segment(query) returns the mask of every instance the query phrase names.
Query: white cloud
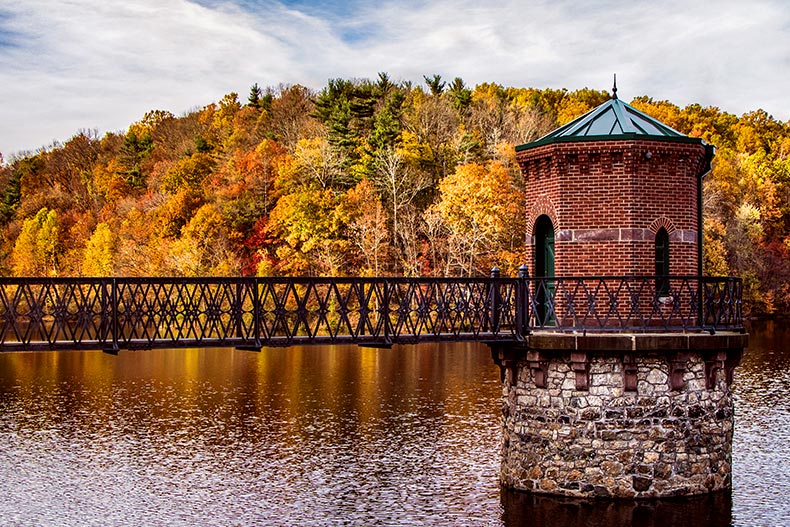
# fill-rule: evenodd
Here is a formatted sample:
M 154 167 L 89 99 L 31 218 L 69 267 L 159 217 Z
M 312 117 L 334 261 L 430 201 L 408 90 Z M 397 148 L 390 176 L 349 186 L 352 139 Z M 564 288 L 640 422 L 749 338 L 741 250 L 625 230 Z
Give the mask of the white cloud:
M 583 2 L 570 0 L 406 1 L 359 2 L 341 12 L 332 12 L 333 4 L 285 4 L 276 0 L 198 3 L 186 0 L 129 0 L 121 3 L 98 0 L 0 0 L 0 151 L 8 153 L 46 145 L 55 138 L 64 141 L 81 128 L 98 128 L 100 132 L 120 130 L 154 107 L 180 113 L 216 100 L 235 90 L 243 99 L 250 84 L 300 83 L 320 89 L 330 77 L 372 77 L 385 70 L 394 78 L 421 82 L 423 75 L 438 73 L 449 79 L 459 75 L 470 85 L 488 81 L 513 86 L 608 89 L 616 71 L 622 98 L 645 94 L 684 105 L 695 101 L 738 114 L 761 106 L 783 121 L 789 117 L 790 53 L 789 18 L 781 0 L 737 1 L 648 0 Z

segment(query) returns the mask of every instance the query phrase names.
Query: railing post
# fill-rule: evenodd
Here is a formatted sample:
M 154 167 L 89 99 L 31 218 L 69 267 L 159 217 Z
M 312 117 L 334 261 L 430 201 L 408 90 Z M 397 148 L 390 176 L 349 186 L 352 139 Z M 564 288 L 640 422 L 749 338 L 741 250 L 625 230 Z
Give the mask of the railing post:
M 253 317 L 254 337 L 255 347 L 259 349 L 263 346 L 260 337 L 260 320 L 262 308 L 260 298 L 260 278 L 255 277 L 252 284 L 253 288 Z
M 501 293 L 499 287 L 498 279 L 500 278 L 500 272 L 499 268 L 495 266 L 491 270 L 490 276 L 491 280 L 490 291 L 490 310 L 491 332 L 495 334 L 499 332 L 501 309 Z
M 518 271 L 517 299 L 516 306 L 517 334 L 522 337 L 529 335 L 529 308 L 530 304 L 529 293 L 529 272 L 527 264 L 522 264 Z
M 247 340 L 243 332 L 243 312 L 242 308 L 243 298 L 242 289 L 243 283 L 242 279 L 236 279 L 235 296 L 235 304 L 234 308 L 235 316 L 236 334 L 236 338 L 243 340 L 241 341 Z
M 366 317 L 369 317 L 369 306 L 365 294 L 364 282 L 360 281 L 357 285 L 357 293 L 359 297 L 359 316 L 358 329 L 356 337 L 361 337 L 365 335 L 365 326 L 367 321 Z
M 102 345 L 102 349 L 108 349 L 107 343 L 110 330 L 110 320 L 108 320 L 109 310 L 109 295 L 107 290 L 108 286 L 106 279 L 100 279 L 100 323 L 98 339 Z
M 707 294 L 707 289 L 705 286 L 705 280 L 701 275 L 697 277 L 697 305 L 697 316 L 699 329 L 701 330 L 705 328 L 705 309 L 707 306 L 708 301 Z
M 106 297 L 107 282 L 103 280 L 102 289 L 103 304 L 102 308 L 103 312 L 103 318 L 109 315 L 110 319 L 107 324 L 104 320 L 102 325 L 109 326 L 108 331 L 110 335 L 104 336 L 104 346 L 103 351 L 108 354 L 117 355 L 119 351 L 118 336 L 118 311 L 117 278 L 112 278 L 109 283 L 110 289 L 110 296 L 109 301 Z M 108 340 L 111 340 L 111 347 L 106 346 Z
M 257 276 L 253 278 L 248 278 L 240 279 L 237 285 L 237 296 L 236 300 L 237 306 L 237 334 L 244 344 L 235 346 L 238 350 L 261 352 L 262 344 L 260 337 L 259 318 L 260 305 L 259 296 L 259 280 Z M 244 331 L 243 322 L 244 309 L 243 311 L 244 287 L 251 288 L 252 308 L 252 328 L 253 336 Z
M 114 349 L 118 350 L 119 346 L 118 342 L 121 336 L 119 333 L 120 332 L 119 323 L 119 308 L 118 289 L 117 278 L 112 278 L 112 301 L 113 323 L 113 343 Z
M 733 314 L 738 325 L 743 333 L 744 330 L 743 321 L 743 306 L 742 302 L 743 290 L 743 283 L 741 278 L 730 279 L 732 282 L 733 292 L 734 296 L 732 297 L 731 301 L 735 303 L 736 308 Z
M 390 281 L 385 277 L 383 287 L 384 294 L 383 305 L 381 308 L 381 314 L 384 318 L 384 340 L 385 344 L 390 344 L 392 341 L 391 333 L 390 312 L 391 292 Z

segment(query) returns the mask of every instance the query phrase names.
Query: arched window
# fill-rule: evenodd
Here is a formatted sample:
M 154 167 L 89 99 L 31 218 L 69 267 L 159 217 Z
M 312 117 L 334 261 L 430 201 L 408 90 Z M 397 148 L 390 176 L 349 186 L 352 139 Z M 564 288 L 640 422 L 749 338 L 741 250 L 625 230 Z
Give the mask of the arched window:
M 669 294 L 669 281 L 668 277 L 670 273 L 670 260 L 669 235 L 665 227 L 661 227 L 656 234 L 655 241 L 655 265 L 656 287 L 657 294 L 662 296 Z
M 534 228 L 535 244 L 534 248 L 535 252 L 535 277 L 542 279 L 537 282 L 536 297 L 537 307 L 536 314 L 539 326 L 554 326 L 554 309 L 555 281 L 548 279 L 554 277 L 555 269 L 555 248 L 554 227 L 549 216 L 541 215 L 537 220 Z

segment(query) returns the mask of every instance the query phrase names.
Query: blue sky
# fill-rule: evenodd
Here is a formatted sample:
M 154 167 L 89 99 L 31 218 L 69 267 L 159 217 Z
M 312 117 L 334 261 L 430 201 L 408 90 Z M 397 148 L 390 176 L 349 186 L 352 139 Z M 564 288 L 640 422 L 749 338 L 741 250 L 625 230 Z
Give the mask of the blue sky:
M 0 150 L 7 159 L 16 153 L 66 141 L 81 129 L 97 129 L 100 134 L 122 130 L 152 109 L 168 110 L 179 115 L 219 99 L 234 90 L 243 100 L 253 82 L 265 87 L 298 83 L 320 90 L 329 78 L 375 78 L 379 71 L 389 72 L 391 78 L 421 83 L 423 75 L 440 74 L 447 79 L 461 76 L 468 85 L 492 81 L 508 86 L 610 89 L 613 73 L 617 73 L 619 94 L 625 100 L 645 94 L 681 105 L 697 102 L 738 114 L 761 108 L 784 122 L 790 118 L 790 19 L 785 0 L 599 0 L 433 0 L 325 1 L 291 0 L 0 0 Z

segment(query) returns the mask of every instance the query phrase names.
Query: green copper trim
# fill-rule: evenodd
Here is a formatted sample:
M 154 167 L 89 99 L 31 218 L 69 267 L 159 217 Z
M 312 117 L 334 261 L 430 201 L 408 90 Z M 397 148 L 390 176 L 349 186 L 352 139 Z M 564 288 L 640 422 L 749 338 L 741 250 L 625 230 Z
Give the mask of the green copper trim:
M 575 136 L 545 137 L 529 143 L 516 146 L 515 149 L 517 152 L 526 150 L 555 143 L 585 142 L 600 141 L 652 141 L 669 142 L 693 144 L 700 144 L 706 147 L 706 149 L 715 147 L 704 142 L 701 138 L 697 138 L 686 136 L 665 136 L 647 135 L 643 133 L 632 132 L 614 135 L 595 135 Z

